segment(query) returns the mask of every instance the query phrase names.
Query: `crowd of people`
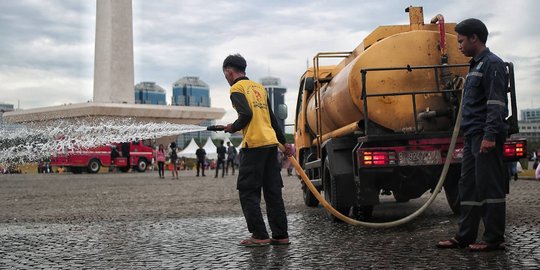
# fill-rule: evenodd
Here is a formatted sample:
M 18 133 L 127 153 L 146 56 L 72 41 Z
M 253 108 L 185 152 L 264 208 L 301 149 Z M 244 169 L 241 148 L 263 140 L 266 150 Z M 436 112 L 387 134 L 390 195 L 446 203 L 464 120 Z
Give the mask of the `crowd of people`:
M 38 163 L 38 173 L 54 173 L 52 166 L 50 163 L 51 162 L 40 160 Z
M 215 170 L 215 178 L 218 178 L 221 170 L 221 177 L 231 174 L 235 175 L 240 163 L 240 154 L 234 145 L 229 141 L 225 144 L 224 140 L 220 140 L 219 145 L 216 149 L 217 159 L 209 159 L 205 149 L 201 145 L 195 152 L 196 157 L 194 161 L 178 155 L 182 149 L 178 147 L 176 143 L 172 142 L 167 148 L 161 143 L 154 152 L 154 161 L 152 169 L 158 170 L 158 177 L 161 179 L 165 178 L 165 170 L 171 171 L 172 179 L 178 179 L 178 170 L 194 170 L 196 178 L 200 176 L 205 177 L 207 172 L 211 170 Z M 286 170 L 288 175 L 292 177 L 294 169 L 290 161 L 282 152 L 278 152 L 278 160 L 282 168 Z M 294 145 L 286 145 L 294 155 Z M 176 163 L 176 166 L 171 165 Z

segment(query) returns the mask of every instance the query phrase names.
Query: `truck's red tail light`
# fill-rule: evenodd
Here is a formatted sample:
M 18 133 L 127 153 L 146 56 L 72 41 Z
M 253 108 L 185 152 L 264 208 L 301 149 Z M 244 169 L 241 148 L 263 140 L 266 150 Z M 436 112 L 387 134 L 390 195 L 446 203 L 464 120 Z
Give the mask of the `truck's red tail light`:
M 395 152 L 393 151 L 360 151 L 359 160 L 360 164 L 364 166 L 370 166 L 391 165 L 397 165 L 397 157 Z
M 504 146 L 504 156 L 507 157 L 516 157 L 520 158 L 525 157 L 526 145 L 525 143 L 521 142 L 506 142 Z

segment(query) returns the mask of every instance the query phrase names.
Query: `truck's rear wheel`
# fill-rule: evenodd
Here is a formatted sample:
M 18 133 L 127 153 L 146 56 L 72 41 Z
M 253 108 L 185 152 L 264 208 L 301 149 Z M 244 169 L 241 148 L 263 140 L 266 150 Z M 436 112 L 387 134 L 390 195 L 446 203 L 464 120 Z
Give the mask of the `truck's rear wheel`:
M 323 177 L 324 197 L 332 207 L 342 214 L 348 217 L 350 209 L 350 206 L 346 206 L 340 205 L 338 196 L 337 195 L 337 184 L 330 169 L 329 160 L 327 156 L 324 163 Z M 331 220 L 335 221 L 339 221 L 339 219 L 327 211 L 327 214 Z
M 140 159 L 139 159 L 137 163 L 137 167 L 136 167 L 139 172 L 145 172 L 148 166 L 148 164 L 146 160 L 142 158 Z
M 374 206 L 372 205 L 359 205 L 361 206 L 357 206 L 353 207 L 353 213 L 357 220 L 363 220 L 370 219 L 373 215 Z
M 88 164 L 88 165 L 87 169 L 89 173 L 98 173 L 101 167 L 101 164 L 99 160 L 97 159 L 91 159 Z
M 306 206 L 312 207 L 316 207 L 319 205 L 319 201 L 317 199 L 309 189 L 303 181 L 302 183 L 303 199 Z
M 407 202 L 411 199 L 407 196 L 402 194 L 402 193 L 394 191 L 392 191 L 393 196 L 396 202 L 402 203 Z

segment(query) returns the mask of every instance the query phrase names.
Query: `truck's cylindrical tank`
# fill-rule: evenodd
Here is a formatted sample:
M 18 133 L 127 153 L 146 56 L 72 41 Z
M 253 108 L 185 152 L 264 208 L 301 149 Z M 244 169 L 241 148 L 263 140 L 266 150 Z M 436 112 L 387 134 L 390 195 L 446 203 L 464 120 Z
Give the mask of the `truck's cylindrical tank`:
M 325 134 L 344 126 L 363 119 L 362 81 L 361 70 L 365 68 L 378 68 L 435 65 L 441 64 L 441 57 L 439 45 L 439 31 L 414 30 L 393 35 L 378 41 L 366 49 L 335 75 L 329 83 L 321 88 L 321 111 L 322 133 Z M 367 73 L 367 94 L 375 94 L 418 91 L 429 91 L 437 89 L 434 69 L 420 69 L 422 70 L 373 71 Z M 398 132 L 408 128 L 414 128 L 414 119 L 412 98 L 409 94 L 402 96 L 385 96 L 368 98 L 368 115 L 370 120 L 388 129 Z M 449 104 L 445 101 L 443 96 L 438 94 L 416 95 L 416 104 L 418 112 L 426 110 L 441 110 L 448 109 Z M 448 64 L 460 64 L 467 63 L 468 59 L 459 51 L 456 35 L 446 33 Z M 308 125 L 312 131 L 316 132 L 316 122 L 315 99 L 313 94 L 308 101 L 307 115 Z M 441 118 L 426 124 L 430 130 L 448 128 L 449 119 Z M 452 68 L 453 75 L 466 76 L 467 68 Z

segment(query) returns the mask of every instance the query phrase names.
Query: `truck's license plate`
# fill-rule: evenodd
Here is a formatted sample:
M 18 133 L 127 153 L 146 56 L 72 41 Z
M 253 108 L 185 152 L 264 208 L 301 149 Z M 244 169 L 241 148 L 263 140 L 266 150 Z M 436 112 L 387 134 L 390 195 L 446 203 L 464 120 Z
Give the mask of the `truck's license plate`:
M 413 165 L 429 165 L 440 164 L 442 159 L 440 151 L 409 151 L 399 152 L 398 156 L 399 160 L 399 164 L 402 166 Z

